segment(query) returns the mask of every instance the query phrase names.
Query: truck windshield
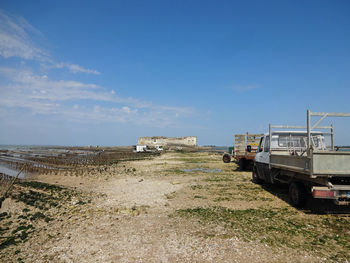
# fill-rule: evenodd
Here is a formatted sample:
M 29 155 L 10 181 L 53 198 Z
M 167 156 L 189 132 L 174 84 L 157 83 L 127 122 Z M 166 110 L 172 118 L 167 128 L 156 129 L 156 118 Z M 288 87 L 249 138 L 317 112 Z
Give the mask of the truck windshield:
M 279 147 L 306 147 L 306 145 L 305 141 L 306 137 L 304 136 L 298 136 L 284 135 L 280 135 L 278 139 L 278 143 Z
M 278 146 L 282 148 L 298 148 L 305 149 L 307 146 L 307 136 L 305 135 L 299 135 L 287 134 L 285 135 L 279 135 L 278 138 Z M 314 135 L 312 136 L 311 137 L 311 143 L 315 149 L 324 149 L 326 148 L 325 144 L 324 137 L 323 135 Z

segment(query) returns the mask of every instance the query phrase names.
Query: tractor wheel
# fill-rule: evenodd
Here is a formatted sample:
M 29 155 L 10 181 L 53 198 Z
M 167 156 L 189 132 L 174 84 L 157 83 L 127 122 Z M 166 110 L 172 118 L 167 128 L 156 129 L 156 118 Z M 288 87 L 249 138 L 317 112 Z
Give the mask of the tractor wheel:
M 230 163 L 231 161 L 231 156 L 228 154 L 224 154 L 223 158 L 223 162 L 226 163 Z

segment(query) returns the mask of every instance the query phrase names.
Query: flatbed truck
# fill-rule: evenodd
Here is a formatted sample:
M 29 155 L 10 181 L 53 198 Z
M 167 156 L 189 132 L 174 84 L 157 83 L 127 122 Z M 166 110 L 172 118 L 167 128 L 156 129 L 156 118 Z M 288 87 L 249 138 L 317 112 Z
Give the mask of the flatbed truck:
M 339 151 L 334 146 L 334 132 L 333 125 L 327 126 L 318 126 L 327 117 L 350 117 L 350 113 L 311 112 L 307 110 L 307 126 L 295 126 L 269 125 L 269 132 L 263 135 L 260 140 L 257 153 L 255 157 L 252 175 L 252 181 L 256 183 L 280 183 L 289 185 L 289 197 L 292 204 L 297 207 L 301 207 L 305 205 L 308 192 L 313 198 L 326 199 L 331 199 L 338 205 L 350 205 L 350 152 L 344 151 Z M 311 116 L 317 116 L 321 118 L 313 124 L 311 122 Z

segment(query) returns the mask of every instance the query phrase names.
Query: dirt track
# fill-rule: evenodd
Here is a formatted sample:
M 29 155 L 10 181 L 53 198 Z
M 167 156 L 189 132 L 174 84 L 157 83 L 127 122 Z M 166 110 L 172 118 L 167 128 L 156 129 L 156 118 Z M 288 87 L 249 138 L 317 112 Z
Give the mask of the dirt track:
M 345 262 L 350 259 L 349 236 L 350 221 L 348 217 L 338 217 L 334 215 L 322 215 L 294 209 L 285 200 L 285 192 L 254 185 L 250 180 L 250 173 L 237 171 L 235 164 L 223 164 L 220 155 L 209 153 L 167 153 L 150 160 L 132 161 L 115 164 L 97 175 L 90 172 L 81 176 L 47 175 L 39 175 L 33 179 L 46 183 L 66 187 L 75 193 L 67 201 L 62 197 L 60 206 L 46 210 L 52 221 L 32 220 L 35 230 L 22 242 L 4 247 L 1 252 L 0 261 L 49 262 L 289 262 L 318 262 L 325 261 Z M 8 197 L 0 212 L 7 212 L 13 217 L 0 221 L 12 226 L 7 221 L 21 214 L 27 206 Z M 17 192 L 24 186 L 17 186 Z M 190 171 L 182 169 L 196 169 Z

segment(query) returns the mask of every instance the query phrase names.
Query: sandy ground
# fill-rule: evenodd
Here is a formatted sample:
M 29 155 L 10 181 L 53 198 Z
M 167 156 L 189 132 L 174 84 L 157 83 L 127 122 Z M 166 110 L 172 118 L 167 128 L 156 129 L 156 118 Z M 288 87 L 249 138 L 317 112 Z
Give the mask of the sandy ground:
M 311 253 L 291 249 L 287 247 L 270 247 L 259 242 L 241 240 L 232 232 L 228 233 L 225 227 L 215 224 L 204 224 L 195 219 L 172 216 L 177 209 L 209 205 L 211 201 L 207 199 L 194 198 L 189 192 L 200 184 L 210 184 L 203 181 L 207 174 L 185 173 L 178 172 L 180 168 L 199 167 L 204 167 L 219 169 L 235 169 L 235 164 L 222 164 L 220 155 L 210 155 L 202 153 L 203 157 L 211 159 L 210 163 L 195 163 L 187 162 L 176 154 L 168 153 L 150 160 L 126 162 L 118 165 L 104 174 L 98 177 L 51 175 L 37 175 L 35 179 L 43 182 L 65 186 L 90 195 L 92 202 L 80 208 L 73 208 L 69 215 L 57 214 L 55 220 L 45 225 L 37 231 L 24 243 L 20 245 L 18 255 L 13 254 L 15 249 L 9 248 L 3 252 L 9 253 L 4 259 L 17 261 L 19 257 L 25 262 L 285 262 L 289 261 L 298 262 L 318 262 L 323 260 Z M 240 199 L 235 202 L 227 202 L 226 205 L 232 208 L 250 208 L 257 204 Z M 0 211 L 5 211 L 15 206 L 8 200 Z M 251 174 L 247 172 L 236 172 L 245 177 L 249 180 Z M 282 206 L 287 205 L 282 201 L 278 199 L 272 202 Z M 24 208 L 19 206 L 17 212 Z

